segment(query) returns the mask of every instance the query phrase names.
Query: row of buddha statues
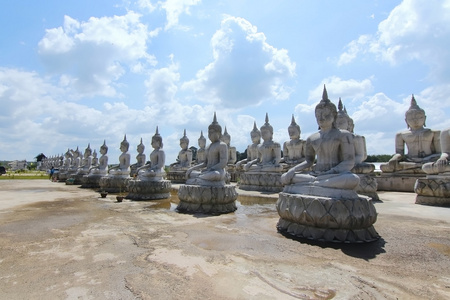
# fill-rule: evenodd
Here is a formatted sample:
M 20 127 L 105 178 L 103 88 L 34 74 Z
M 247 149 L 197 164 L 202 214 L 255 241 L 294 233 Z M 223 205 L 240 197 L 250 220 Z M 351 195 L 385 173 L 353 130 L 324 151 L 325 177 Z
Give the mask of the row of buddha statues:
M 450 130 L 436 131 L 425 128 L 425 111 L 418 106 L 414 96 L 405 117 L 408 129 L 396 135 L 396 153 L 389 162 L 381 166 L 382 176 L 375 176 L 374 165 L 364 162 L 367 156 L 365 137 L 353 133 L 354 125 L 340 99 L 337 106 L 331 102 L 324 85 L 322 98 L 315 108 L 315 117 L 320 130 L 304 140 L 300 140 L 300 128 L 293 117 L 288 132 L 291 139 L 283 144 L 283 157 L 281 150 L 282 146 L 273 140 L 273 129 L 266 114 L 265 124 L 258 129 L 255 122 L 251 132 L 252 144 L 247 147 L 247 158 L 236 162 L 236 149 L 230 146 L 230 136 L 225 129 L 224 135 L 215 115 L 208 129 L 208 137 L 212 143 L 206 148 L 206 140 L 201 131 L 196 161 L 192 163 L 193 156 L 185 130 L 180 142 L 181 150 L 175 163 L 170 165 L 166 174 L 162 140 L 157 128 L 152 140 L 153 150 L 150 155 L 150 162 L 146 163 L 142 140 L 138 147 L 137 163 L 131 166 L 126 135 L 120 145 L 122 153 L 119 157 L 119 164 L 109 168 L 107 162 L 107 147 L 105 143 L 100 147 L 101 156 L 97 164 L 91 165 L 95 160 L 88 145 L 82 160 L 79 151 L 67 151 L 64 163 L 66 172 L 78 170 L 74 173 L 66 178 L 79 178 L 82 186 L 91 187 L 97 182 L 102 190 L 128 189 L 128 199 L 137 200 L 160 199 L 170 197 L 171 177 L 177 181 L 182 174 L 183 181 L 178 190 L 179 203 L 177 208 L 178 212 L 221 214 L 236 210 L 237 193 L 234 185 L 230 185 L 230 172 L 238 173 L 239 189 L 278 192 L 279 196 L 276 206 L 280 218 L 276 228 L 280 233 L 308 239 L 338 242 L 369 242 L 380 238 L 373 225 L 378 217 L 372 200 L 377 200 L 376 191 L 378 181 L 403 181 L 412 176 L 415 181 L 413 188 L 417 194 L 416 203 L 448 205 L 449 196 L 446 187 L 450 185 L 448 173 L 448 153 Z M 78 167 L 73 167 L 74 160 Z

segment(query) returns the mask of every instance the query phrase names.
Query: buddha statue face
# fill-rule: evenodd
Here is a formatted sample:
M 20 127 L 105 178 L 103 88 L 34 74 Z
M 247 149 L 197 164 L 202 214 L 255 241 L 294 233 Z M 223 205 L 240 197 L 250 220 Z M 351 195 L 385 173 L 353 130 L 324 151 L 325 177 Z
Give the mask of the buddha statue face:
M 122 143 L 121 142 L 120 148 L 121 152 L 125 152 L 128 151 L 129 145 L 130 144 Z
M 208 131 L 208 137 L 212 143 L 219 141 L 221 137 L 221 130 L 220 130 L 214 126 L 209 126 Z
M 199 139 L 198 142 L 199 147 L 201 148 L 205 148 L 206 144 L 206 139 Z
M 221 140 L 228 145 L 230 144 L 230 136 L 228 135 L 222 135 L 222 136 Z
M 188 146 L 188 142 L 184 141 L 180 141 L 180 146 L 182 150 L 187 150 Z
M 319 128 L 324 129 L 332 128 L 333 127 L 333 123 L 335 119 L 337 113 L 335 108 L 334 110 L 330 105 L 324 105 L 322 106 L 318 106 L 315 111 L 315 114 L 317 122 L 319 126 Z
M 253 132 L 251 133 L 251 137 L 252 143 L 257 144 L 259 144 L 260 143 L 261 135 L 259 132 L 259 131 L 257 132 Z
M 288 131 L 288 132 L 290 139 L 299 139 L 300 137 L 300 130 L 295 126 L 289 126 Z
M 152 139 L 151 144 L 154 149 L 158 149 L 161 148 L 162 142 L 162 140 L 156 137 L 152 137 Z
M 143 144 L 139 144 L 137 147 L 137 151 L 140 155 L 141 154 L 144 152 L 145 148 L 145 146 Z
M 100 149 L 100 153 L 103 155 L 105 155 L 107 152 L 108 148 L 107 147 L 103 147 L 103 145 Z
M 270 141 L 272 139 L 273 135 L 272 131 L 268 128 L 261 128 L 261 135 L 263 140 L 266 141 Z
M 415 130 L 423 128 L 425 123 L 426 118 L 425 113 L 421 110 L 410 110 L 406 115 L 406 122 L 409 128 Z
M 348 119 L 346 117 L 342 116 L 338 116 L 336 119 L 335 124 L 336 128 L 343 130 L 349 130 L 350 125 Z

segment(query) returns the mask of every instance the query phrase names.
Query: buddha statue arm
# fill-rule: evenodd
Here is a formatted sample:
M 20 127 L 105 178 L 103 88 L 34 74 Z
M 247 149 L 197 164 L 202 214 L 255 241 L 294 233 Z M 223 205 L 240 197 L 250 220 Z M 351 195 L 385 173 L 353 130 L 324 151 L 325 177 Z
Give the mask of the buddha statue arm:
M 191 175 L 192 171 L 204 168 L 207 166 L 207 161 L 204 162 L 196 165 L 195 165 L 191 167 L 186 171 L 185 178 L 188 179 L 190 178 L 190 173 Z
M 274 151 L 273 149 L 274 154 L 274 158 L 272 162 L 275 165 L 279 165 L 279 164 L 281 160 L 281 145 L 277 143 L 278 144 L 274 144 Z
M 356 136 L 355 134 L 354 138 L 355 150 L 355 164 L 359 164 L 366 160 L 367 158 L 367 154 L 365 137 L 363 136 Z
M 434 130 L 433 133 L 433 139 L 432 150 L 434 150 L 433 153 L 440 153 L 445 151 L 442 149 L 442 145 L 441 140 L 442 136 L 441 131 L 437 130 Z
M 191 150 L 188 150 L 186 154 L 187 159 L 187 163 L 189 167 L 190 166 L 192 162 L 192 159 L 193 155 Z
M 164 168 L 165 164 L 165 155 L 164 151 L 160 151 L 159 150 L 158 155 L 157 163 L 151 166 L 151 169 L 157 171 L 155 170 L 160 170 Z
M 313 166 L 316 154 L 314 148 L 313 148 L 309 138 L 306 142 L 305 149 L 305 160 L 299 164 L 293 167 L 281 176 L 280 180 L 282 184 L 286 185 L 291 183 L 293 178 L 294 178 L 296 172 L 299 172 L 312 166 Z
M 286 158 L 289 158 L 289 150 L 287 146 L 287 143 L 289 142 L 284 142 L 283 145 L 283 157 L 281 157 L 280 161 L 281 163 L 285 163 L 286 162 Z

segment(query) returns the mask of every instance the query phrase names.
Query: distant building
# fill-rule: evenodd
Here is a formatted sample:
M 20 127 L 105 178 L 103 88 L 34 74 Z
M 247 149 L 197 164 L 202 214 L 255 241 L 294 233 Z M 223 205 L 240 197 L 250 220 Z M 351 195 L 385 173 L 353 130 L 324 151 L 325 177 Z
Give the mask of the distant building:
M 23 170 L 27 170 L 27 161 L 25 160 L 20 160 L 22 161 L 15 160 L 15 161 L 8 163 L 8 165 L 11 170 L 12 171 Z

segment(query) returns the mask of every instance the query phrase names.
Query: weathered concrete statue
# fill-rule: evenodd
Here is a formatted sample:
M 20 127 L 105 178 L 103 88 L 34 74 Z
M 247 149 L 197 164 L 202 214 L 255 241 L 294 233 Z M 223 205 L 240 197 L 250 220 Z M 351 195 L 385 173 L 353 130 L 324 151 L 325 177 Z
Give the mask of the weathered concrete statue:
M 395 139 L 396 154 L 389 160 L 388 164 L 381 165 L 381 170 L 386 173 L 392 172 L 413 173 L 422 173 L 422 164 L 435 161 L 439 158 L 441 150 L 440 151 L 439 136 L 440 132 L 425 128 L 425 122 L 426 118 L 425 111 L 417 105 L 417 103 L 413 95 L 411 99 L 411 103 L 410 107 L 405 114 L 405 120 L 407 124 L 408 130 L 397 133 Z M 405 144 L 407 148 L 407 152 L 405 155 Z
M 254 122 L 253 130 L 250 132 L 250 136 L 252 141 L 252 144 L 248 145 L 247 148 L 247 158 L 244 159 L 236 163 L 236 167 L 237 171 L 243 171 L 243 166 L 245 166 L 245 164 L 249 162 L 257 159 L 259 155 L 259 151 L 258 150 L 261 140 L 261 134 L 260 130 L 256 127 L 256 122 Z
M 450 148 L 450 128 L 447 128 L 440 133 L 440 146 L 442 152 L 439 159 L 435 162 L 430 162 L 423 165 L 422 169 L 427 174 L 426 178 L 418 178 L 413 189 L 417 194 L 415 203 L 420 204 L 440 206 L 450 206 L 450 166 L 449 162 Z
M 221 138 L 221 142 L 222 141 L 227 145 L 228 151 L 228 160 L 226 169 L 227 175 L 227 183 L 231 182 L 229 181 L 236 182 L 236 179 L 237 180 L 235 168 L 235 164 L 237 160 L 237 154 L 236 149 L 235 147 L 230 145 L 231 140 L 231 136 L 227 131 L 226 125 L 224 131 L 224 132 Z
M 338 129 L 344 130 L 353 133 L 353 142 L 355 150 L 355 165 L 351 171 L 359 176 L 360 182 L 356 189 L 357 193 L 365 195 L 370 197 L 374 200 L 379 200 L 377 193 L 377 184 L 374 172 L 375 166 L 372 164 L 364 162 L 367 158 L 366 142 L 365 137 L 354 133 L 354 123 L 352 118 L 348 114 L 340 99 L 339 99 L 337 116 L 336 119 L 335 124 Z
M 127 191 L 127 180 L 131 179 L 130 174 L 130 155 L 128 152 L 129 148 L 129 144 L 127 140 L 125 135 L 123 140 L 120 145 L 121 154 L 119 157 L 119 164 L 109 168 L 107 176 L 102 176 L 99 183 L 101 191 L 104 191 L 114 193 L 122 193 Z
M 226 184 L 226 168 L 228 160 L 228 148 L 226 144 L 221 141 L 222 129 L 217 120 L 215 112 L 213 121 L 208 128 L 208 137 L 211 143 L 206 150 L 206 160 L 202 163 L 189 168 L 186 174 L 186 184 L 180 186 L 178 194 L 180 201 L 176 211 L 192 213 L 198 212 L 214 214 L 228 213 L 236 210 L 235 200 L 237 199 L 237 194 L 234 186 Z
M 240 181 L 239 185 L 240 189 L 273 192 L 278 192 L 282 190 L 282 185 L 280 181 L 280 177 L 284 167 L 280 164 L 281 158 L 281 145 L 278 143 L 273 141 L 273 128 L 269 122 L 268 114 L 266 112 L 265 123 L 260 129 L 261 135 L 263 140 L 262 144 L 258 145 L 258 157 L 246 163 L 243 168 L 244 172 L 240 174 Z
M 325 86 L 322 99 L 315 109 L 316 120 L 319 126 L 319 132 L 313 134 L 306 139 L 305 161 L 294 167 L 281 176 L 281 180 L 286 186 L 280 194 L 277 203 L 277 209 L 280 216 L 277 228 L 280 232 L 303 238 L 325 241 L 342 242 L 367 242 L 377 239 L 378 235 L 372 225 L 376 220 L 376 211 L 369 197 L 359 196 L 354 189 L 358 186 L 359 177 L 351 172 L 355 159 L 355 149 L 353 141 L 353 134 L 347 131 L 336 129 L 335 124 L 337 113 L 336 107 L 328 98 Z M 312 168 L 312 171 L 304 171 Z
M 185 175 L 187 170 L 191 167 L 192 163 L 193 155 L 192 151 L 188 148 L 189 144 L 189 139 L 186 135 L 186 130 L 184 130 L 183 136 L 180 140 L 180 145 L 181 149 L 177 157 L 177 161 L 169 166 L 169 171 L 167 175 L 168 179 L 172 181 L 172 182 L 183 183 L 185 182 Z
M 137 146 L 137 151 L 138 153 L 136 157 L 136 162 L 137 163 L 130 165 L 130 176 L 133 177 L 136 175 L 137 175 L 137 169 L 145 165 L 146 163 L 146 156 L 144 152 L 145 148 L 145 146 L 143 143 L 142 139 L 141 137 L 140 142 Z
M 439 131 L 432 130 L 425 127 L 426 114 L 424 110 L 418 106 L 413 94 L 410 107 L 405 114 L 405 119 L 407 124 L 408 130 L 397 133 L 395 139 L 396 154 L 393 155 L 389 162 L 380 166 L 382 173 L 379 179 L 377 177 L 378 186 L 378 190 L 412 192 L 417 178 L 426 177 L 422 167 L 425 163 L 436 161 L 440 155 Z M 407 153 L 405 153 L 405 144 L 407 148 Z
M 82 183 L 81 188 L 100 188 L 100 178 L 107 175 L 108 171 L 108 158 L 107 151 L 108 153 L 108 148 L 105 140 L 103 144 L 100 148 L 100 153 L 101 155 L 96 164 L 92 164 L 87 175 L 84 175 L 81 181 Z M 93 154 L 96 154 L 95 150 Z
M 169 198 L 170 196 L 171 182 L 168 180 L 164 180 L 166 173 L 164 170 L 165 164 L 165 154 L 163 148 L 163 143 L 162 138 L 158 131 L 158 127 L 157 126 L 155 134 L 152 138 L 151 144 L 154 150 L 150 153 L 150 163 L 143 166 L 137 169 L 137 178 L 128 181 L 128 185 L 127 186 L 129 193 L 126 198 L 134 200 L 151 200 Z
M 206 159 L 206 148 L 205 150 L 206 144 L 206 139 L 203 135 L 203 131 L 201 131 L 201 134 L 198 140 L 199 149 L 197 151 L 196 162 L 194 163 L 198 164 L 203 163 Z
M 281 162 L 283 165 L 283 169 L 287 170 L 305 160 L 304 147 L 305 149 L 305 141 L 300 139 L 301 132 L 300 127 L 295 120 L 294 115 L 292 115 L 291 123 L 288 128 L 288 133 L 291 140 L 284 142 L 283 147 L 283 156 Z

